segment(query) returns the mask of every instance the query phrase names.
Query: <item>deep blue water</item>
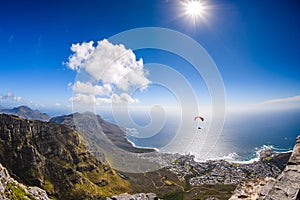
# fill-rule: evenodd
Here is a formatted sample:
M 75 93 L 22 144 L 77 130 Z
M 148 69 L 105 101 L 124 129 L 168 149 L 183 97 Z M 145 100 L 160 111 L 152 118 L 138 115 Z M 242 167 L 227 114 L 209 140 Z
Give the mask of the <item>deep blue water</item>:
M 222 144 L 226 143 L 227 152 L 231 151 L 236 153 L 243 159 L 247 160 L 256 156 L 256 152 L 260 149 L 265 146 L 272 146 L 275 151 L 282 152 L 287 151 L 292 149 L 295 143 L 296 138 L 300 133 L 300 110 L 286 110 L 284 111 L 262 112 L 242 113 L 238 113 L 229 115 L 226 121 L 219 143 Z
M 276 151 L 284 152 L 292 149 L 295 143 L 295 139 L 300 133 L 300 110 L 285 110 L 283 111 L 268 111 L 264 112 L 260 111 L 254 112 L 241 112 L 227 113 L 224 127 L 216 144 L 212 150 L 209 158 L 222 158 L 247 161 L 257 156 L 257 151 L 263 148 L 271 147 Z M 128 139 L 136 145 L 136 146 L 157 148 L 164 151 L 164 146 L 168 144 L 172 139 L 176 137 L 177 131 L 180 125 L 178 118 L 177 118 L 172 115 L 172 117 L 167 118 L 162 129 L 151 137 L 141 138 L 130 135 L 130 131 L 128 131 Z M 201 134 L 208 129 L 208 124 L 200 124 L 202 129 L 199 132 L 197 129 L 198 125 L 191 127 L 186 127 L 185 132 L 178 141 L 180 141 L 167 151 L 183 153 L 181 146 L 188 146 L 188 152 L 200 157 L 201 153 L 199 145 L 202 141 Z M 144 126 L 151 122 L 148 115 L 138 114 L 133 116 L 133 119 L 137 125 Z M 184 142 L 186 138 L 194 138 L 192 142 L 186 143 Z M 134 131 L 140 132 L 145 129 L 138 129 Z M 112 117 L 109 121 L 113 121 Z M 132 126 L 128 126 L 128 128 L 132 128 Z

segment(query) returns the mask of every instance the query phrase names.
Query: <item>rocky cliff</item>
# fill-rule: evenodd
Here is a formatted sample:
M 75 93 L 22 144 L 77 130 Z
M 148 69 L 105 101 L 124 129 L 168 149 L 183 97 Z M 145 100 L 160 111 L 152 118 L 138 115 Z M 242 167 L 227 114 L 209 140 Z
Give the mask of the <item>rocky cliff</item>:
M 259 199 L 274 200 L 280 199 L 281 200 L 300 200 L 300 136 L 298 136 L 298 137 L 291 156 L 287 164 L 287 165 L 281 174 L 277 177 L 275 181 L 272 182 L 264 188 L 263 189 L 264 192 L 261 192 L 260 195 Z
M 24 119 L 4 114 L 0 114 L 0 161 L 9 171 L 14 178 L 28 185 L 42 187 L 52 198 L 65 199 L 73 199 L 98 198 L 128 191 L 129 184 L 118 176 L 110 167 L 102 163 L 94 157 L 88 152 L 83 144 L 80 135 L 68 126 L 53 123 Z
M 7 169 L 0 164 L 0 199 L 3 200 L 7 200 L 11 199 L 16 200 L 20 199 L 41 200 L 49 200 L 49 198 L 46 192 L 46 191 L 43 190 L 37 187 L 27 187 L 24 185 L 13 179 L 10 175 Z
M 50 117 L 49 115 L 45 113 L 41 113 L 41 112 L 37 110 L 33 110 L 30 108 L 26 106 L 21 106 L 10 109 L 1 109 L 0 107 L 0 113 L 10 114 L 18 116 L 23 118 L 30 119 L 45 121 L 47 121 L 51 118 Z
M 107 200 L 159 200 L 159 199 L 156 194 L 152 193 L 144 193 L 132 194 L 128 194 L 124 193 L 126 194 L 116 195 L 109 198 L 108 196 L 106 199 Z
M 300 200 L 300 136 L 298 136 L 297 140 L 291 155 L 284 169 L 280 175 L 275 179 L 270 177 L 253 180 L 238 186 L 235 191 L 233 195 L 230 199 L 233 200 L 245 199 L 274 200 Z

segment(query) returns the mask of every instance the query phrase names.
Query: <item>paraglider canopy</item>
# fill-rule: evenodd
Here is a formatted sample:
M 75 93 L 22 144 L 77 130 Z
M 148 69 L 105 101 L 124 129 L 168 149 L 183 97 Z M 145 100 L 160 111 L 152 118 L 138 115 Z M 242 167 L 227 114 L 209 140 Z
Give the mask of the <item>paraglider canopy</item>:
M 197 116 L 194 118 L 194 120 L 201 119 L 199 120 L 204 121 L 204 118 L 201 116 Z
M 195 120 L 200 119 L 202 121 L 204 121 L 204 118 L 201 116 L 197 116 L 193 119 Z M 198 125 L 198 129 L 201 129 L 200 125 L 199 127 Z

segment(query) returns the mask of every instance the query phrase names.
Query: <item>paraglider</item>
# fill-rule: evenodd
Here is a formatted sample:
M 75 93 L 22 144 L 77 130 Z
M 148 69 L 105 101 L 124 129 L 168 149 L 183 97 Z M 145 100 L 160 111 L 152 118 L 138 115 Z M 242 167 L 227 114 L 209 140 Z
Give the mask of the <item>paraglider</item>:
M 201 116 L 196 116 L 194 119 L 194 121 L 198 119 L 202 121 L 204 121 L 204 118 Z M 200 125 L 199 127 L 198 125 L 198 129 L 201 129 Z
M 201 127 L 198 125 L 201 123 L 203 123 L 204 119 L 204 117 L 197 115 L 199 116 L 195 116 L 194 119 L 194 121 L 197 122 L 198 130 L 196 130 L 196 132 L 193 137 L 191 142 L 186 149 L 186 150 L 188 149 L 193 145 L 196 138 L 198 134 L 196 134 L 202 132 L 200 131 Z
M 201 116 L 196 116 L 194 119 L 194 120 L 199 119 L 202 121 L 204 121 L 204 118 Z

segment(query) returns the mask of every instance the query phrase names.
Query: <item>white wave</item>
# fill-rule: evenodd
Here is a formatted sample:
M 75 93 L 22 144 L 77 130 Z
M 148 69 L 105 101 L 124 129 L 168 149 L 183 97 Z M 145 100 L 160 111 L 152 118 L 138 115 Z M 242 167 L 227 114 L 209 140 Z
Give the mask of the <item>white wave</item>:
M 139 146 L 134 143 L 134 142 L 130 140 L 126 137 L 126 139 L 133 147 L 141 149 L 153 149 L 158 152 L 161 151 L 157 148 L 153 147 L 149 147 Z
M 200 162 L 205 162 L 209 160 L 224 160 L 232 163 L 245 164 L 251 164 L 251 163 L 259 161 L 260 159 L 261 154 L 266 151 L 271 151 L 275 153 L 285 153 L 292 152 L 292 150 L 291 149 L 277 148 L 272 145 L 262 145 L 264 146 L 254 148 L 255 152 L 255 153 L 251 155 L 250 154 L 248 158 L 244 158 L 236 153 L 237 152 L 232 152 L 227 155 L 223 156 L 217 156 L 208 158 L 204 160 L 198 158 L 201 156 L 197 156 L 197 153 L 193 152 L 189 152 L 189 154 L 191 154 L 195 156 L 195 161 Z

